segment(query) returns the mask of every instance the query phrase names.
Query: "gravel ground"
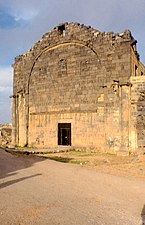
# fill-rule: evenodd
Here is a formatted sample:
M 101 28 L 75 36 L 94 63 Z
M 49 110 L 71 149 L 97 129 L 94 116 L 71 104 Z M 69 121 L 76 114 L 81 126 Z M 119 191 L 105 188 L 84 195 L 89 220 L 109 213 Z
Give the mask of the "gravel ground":
M 145 214 L 145 181 L 122 177 L 98 172 L 90 168 L 85 168 L 80 165 L 65 164 L 47 159 L 31 156 L 11 155 L 0 148 L 0 225 L 66 225 L 139 225 L 143 224 L 142 218 L 141 214 Z

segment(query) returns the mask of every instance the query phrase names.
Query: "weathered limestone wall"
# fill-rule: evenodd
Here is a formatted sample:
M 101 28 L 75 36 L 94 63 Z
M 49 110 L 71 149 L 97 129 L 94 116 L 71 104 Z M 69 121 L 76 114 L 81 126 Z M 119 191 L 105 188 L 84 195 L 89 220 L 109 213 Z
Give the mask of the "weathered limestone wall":
M 51 31 L 43 36 L 41 40 L 34 45 L 26 54 L 16 58 L 14 66 L 14 85 L 13 108 L 13 143 L 23 146 L 30 145 L 49 148 L 58 146 L 58 123 L 71 123 L 72 127 L 72 146 L 77 147 L 92 148 L 96 148 L 96 150 L 115 151 L 123 150 L 128 152 L 130 144 L 130 121 L 131 117 L 130 106 L 130 97 L 131 93 L 130 76 L 137 70 L 134 64 L 138 62 L 135 47 L 134 40 L 131 34 L 128 30 L 120 34 L 108 33 L 103 33 L 90 27 L 73 23 L 66 23 L 55 28 Z M 138 68 L 142 67 L 137 64 Z
M 30 130 L 29 137 L 29 141 L 31 146 L 39 146 L 43 147 L 47 146 L 51 148 L 54 148 L 58 146 L 58 123 L 71 123 L 72 125 L 72 138 L 71 143 L 72 141 L 72 147 L 79 148 L 87 149 L 88 148 L 101 150 L 102 147 L 102 150 L 105 142 L 105 141 L 103 129 L 105 129 L 104 124 L 97 121 L 99 117 L 98 113 L 93 113 L 85 112 L 83 113 L 75 113 L 49 114 L 31 115 Z
M 145 76 L 137 76 L 135 77 L 131 77 L 132 88 L 131 103 L 131 109 L 132 115 L 131 113 L 132 128 L 132 132 L 134 136 L 134 138 L 132 139 L 135 143 L 134 142 L 135 147 L 139 149 L 140 150 L 144 150 L 145 146 L 145 107 Z
M 144 99 L 145 81 L 145 66 L 141 63 L 139 59 L 139 55 L 136 50 L 135 46 L 134 45 L 131 49 L 131 73 L 130 82 L 131 86 L 130 105 L 130 109 L 129 107 L 130 113 L 130 138 L 129 143 L 130 147 L 130 151 L 140 150 L 144 150 L 145 143 L 144 142 L 144 130 L 145 116 L 144 103 L 145 97 Z

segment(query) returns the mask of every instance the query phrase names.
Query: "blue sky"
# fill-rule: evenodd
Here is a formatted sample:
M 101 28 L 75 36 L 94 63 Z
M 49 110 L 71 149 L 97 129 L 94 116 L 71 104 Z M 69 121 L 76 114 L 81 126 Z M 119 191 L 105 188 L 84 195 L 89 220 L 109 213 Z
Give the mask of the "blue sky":
M 0 0 L 0 73 L 0 123 L 6 123 L 11 122 L 11 100 L 8 96 L 12 95 L 13 75 L 13 71 L 11 66 L 14 62 L 14 58 L 19 55 L 24 53 L 34 45 L 43 35 L 45 33 L 52 29 L 59 24 L 65 22 L 77 22 L 91 26 L 101 31 L 105 31 L 107 32 L 112 31 L 119 33 L 126 29 L 130 29 L 135 39 L 137 39 L 138 43 L 137 47 L 141 57 L 141 61 L 145 64 L 145 28 L 144 30 L 145 22 L 145 0 L 79 0 L 9 0 Z

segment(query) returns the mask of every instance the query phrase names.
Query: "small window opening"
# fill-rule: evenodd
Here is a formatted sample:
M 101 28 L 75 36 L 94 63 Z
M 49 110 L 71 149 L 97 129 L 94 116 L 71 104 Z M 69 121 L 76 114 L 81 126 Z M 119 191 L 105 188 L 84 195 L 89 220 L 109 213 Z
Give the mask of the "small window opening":
M 135 76 L 139 75 L 138 74 L 138 68 L 135 64 Z
M 58 26 L 58 32 L 60 36 L 65 36 L 65 24 Z
M 143 72 L 141 70 L 141 76 L 143 76 Z
M 58 77 L 62 77 L 62 76 L 67 74 L 67 61 L 64 59 L 60 59 L 58 63 Z

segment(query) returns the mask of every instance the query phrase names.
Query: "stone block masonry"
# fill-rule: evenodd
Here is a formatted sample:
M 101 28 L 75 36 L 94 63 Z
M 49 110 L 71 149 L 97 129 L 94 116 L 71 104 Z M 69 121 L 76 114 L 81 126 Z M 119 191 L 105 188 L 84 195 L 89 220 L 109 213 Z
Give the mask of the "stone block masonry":
M 13 108 L 12 112 L 13 116 L 13 145 L 38 147 L 43 148 L 60 148 L 66 146 L 70 146 L 74 148 L 91 149 L 96 151 L 119 152 L 117 151 L 133 152 L 143 148 L 144 142 L 141 137 L 141 131 L 144 124 L 144 115 L 139 118 L 139 109 L 142 109 L 140 113 L 144 114 L 143 106 L 144 102 L 137 94 L 143 92 L 145 75 L 145 66 L 140 62 L 136 47 L 136 41 L 129 30 L 127 30 L 119 34 L 101 32 L 90 27 L 76 23 L 66 23 L 59 25 L 49 32 L 44 35 L 26 54 L 16 57 L 14 65 L 14 77 Z

